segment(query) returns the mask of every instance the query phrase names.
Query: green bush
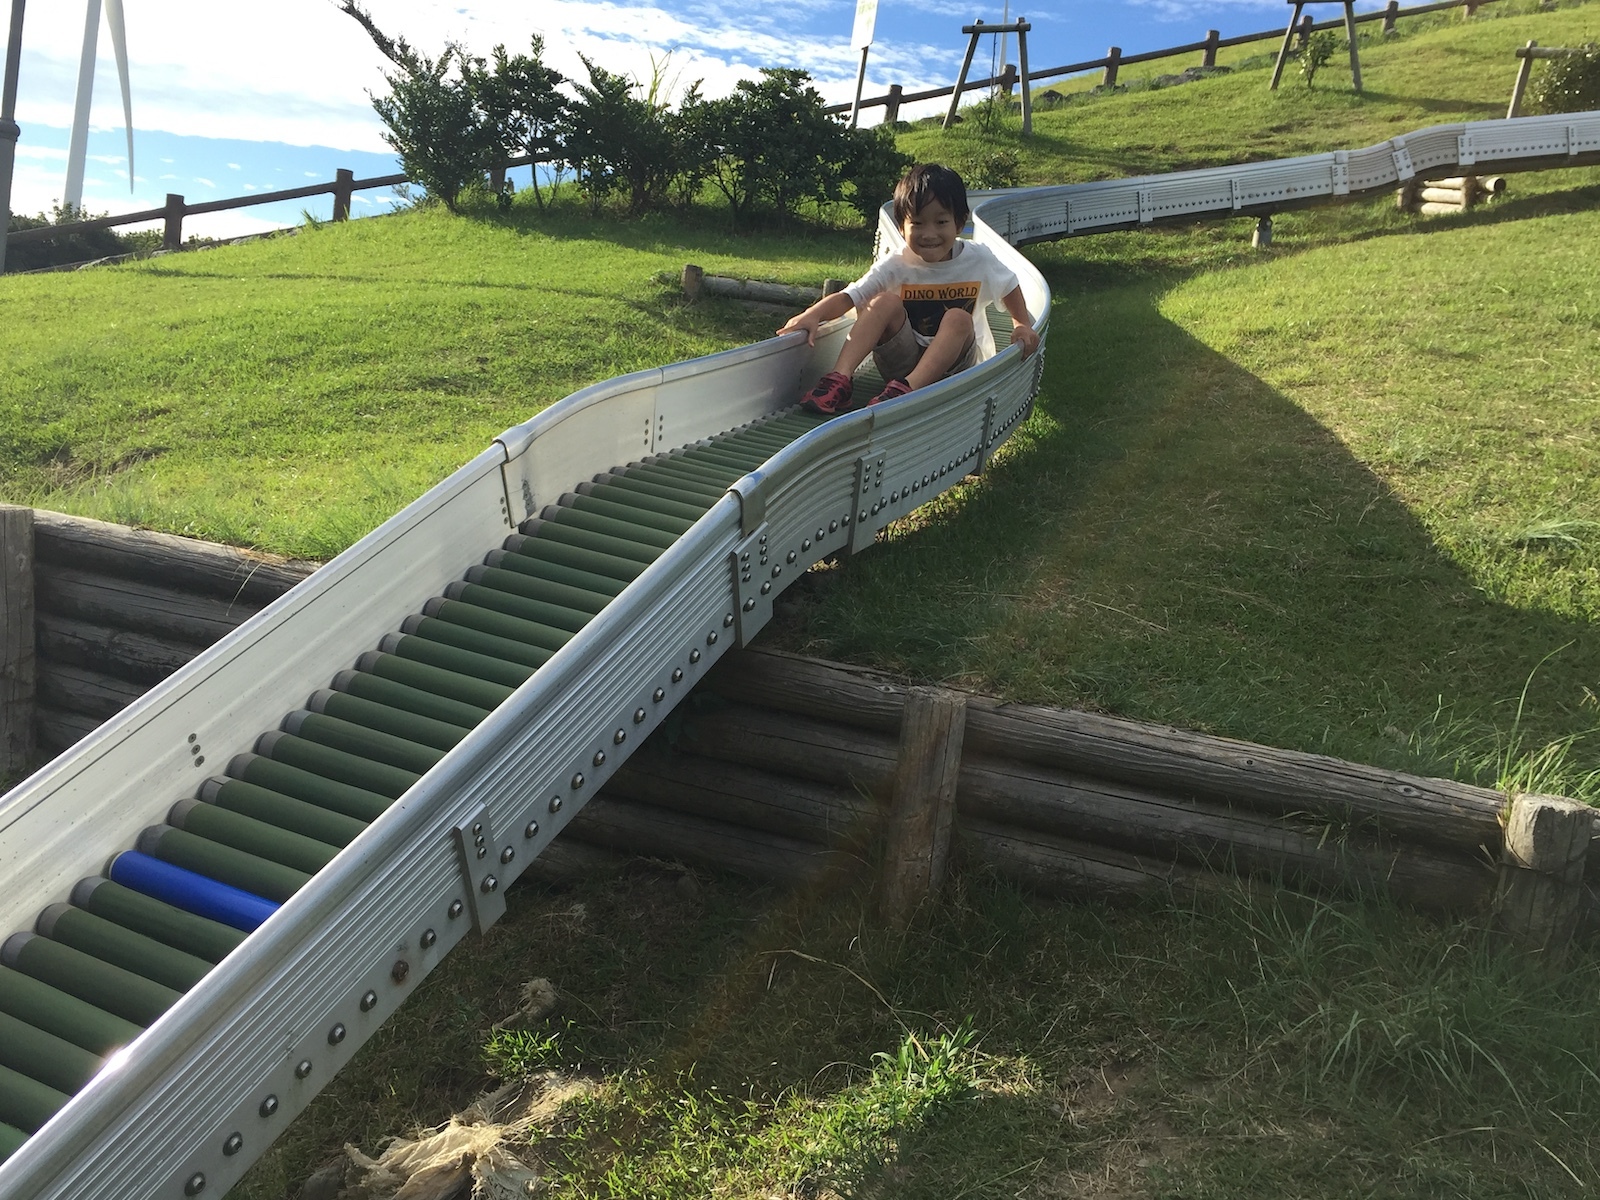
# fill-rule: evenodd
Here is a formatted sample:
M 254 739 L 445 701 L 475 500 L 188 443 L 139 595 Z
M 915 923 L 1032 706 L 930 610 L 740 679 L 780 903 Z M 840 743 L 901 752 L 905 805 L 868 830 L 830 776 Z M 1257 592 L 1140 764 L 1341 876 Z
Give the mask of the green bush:
M 113 228 L 85 231 L 62 233 L 41 241 L 7 244 L 5 264 L 6 272 L 21 272 L 88 262 L 117 255 L 153 250 L 161 245 L 161 234 L 157 231 L 143 231 L 119 235 Z M 65 225 L 99 216 L 81 208 L 55 205 L 50 214 L 38 214 L 31 217 L 20 214 L 11 215 L 8 227 L 9 233 Z
M 559 157 L 561 135 L 567 112 L 567 101 L 558 89 L 566 77 L 543 62 L 544 42 L 541 35 L 532 35 L 530 54 L 509 55 L 504 45 L 497 45 L 492 52 L 492 64 L 482 59 L 472 59 L 465 69 L 466 84 L 493 138 L 495 157 L 504 160 L 525 155 Z M 534 171 L 533 188 L 537 204 L 543 209 L 545 199 Z
M 1299 70 L 1306 87 L 1310 90 L 1313 86 L 1316 73 L 1331 60 L 1338 45 L 1338 40 L 1332 32 L 1324 30 L 1313 34 L 1300 53 Z
M 1590 41 L 1571 57 L 1551 60 L 1535 79 L 1529 94 L 1529 110 L 1535 113 L 1564 113 L 1600 109 L 1600 45 Z
M 499 133 L 478 104 L 471 82 L 474 63 L 457 44 L 450 44 L 436 60 L 417 52 L 409 52 L 397 73 L 385 76 L 391 90 L 389 96 L 373 98 L 373 106 L 386 125 L 384 139 L 399 155 L 404 173 L 456 212 L 460 196 L 469 184 L 480 181 L 496 154 Z
M 643 91 L 634 80 L 608 71 L 581 54 L 590 82 L 572 82 L 578 98 L 568 107 L 562 139 L 565 157 L 576 169 L 594 210 L 611 194 L 622 194 L 630 216 L 664 205 L 675 176 L 689 167 L 688 143 L 683 135 L 683 121 L 653 94 L 637 94 Z M 697 91 L 692 88 L 683 105 L 688 109 L 699 103 Z

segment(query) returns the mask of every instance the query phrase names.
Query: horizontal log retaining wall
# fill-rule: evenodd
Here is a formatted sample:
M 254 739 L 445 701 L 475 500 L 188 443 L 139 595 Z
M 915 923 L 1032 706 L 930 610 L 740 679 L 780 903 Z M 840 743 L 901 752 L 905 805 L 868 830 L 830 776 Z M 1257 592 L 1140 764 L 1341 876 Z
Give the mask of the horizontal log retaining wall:
M 1336 894 L 1383 891 L 1403 902 L 1447 913 L 1486 912 L 1516 871 L 1543 869 L 1504 839 L 1508 797 L 1491 790 L 1090 713 L 1007 703 L 973 695 L 962 697 L 944 789 L 954 791 L 954 826 L 943 816 L 953 856 L 1045 891 L 1125 898 L 1168 889 L 1205 890 L 1231 874 Z M 675 720 L 648 742 L 576 819 L 543 875 L 571 875 L 606 861 L 605 851 L 665 858 L 795 884 L 876 858 L 902 764 L 902 718 L 912 689 L 872 670 L 751 649 L 726 656 Z M 34 659 L 33 729 L 42 753 L 58 753 L 310 573 L 316 566 L 37 510 L 31 514 Z M 1591 827 L 1582 873 L 1564 859 L 1549 872 L 1583 888 L 1584 925 L 1594 925 L 1591 893 L 1600 880 L 1600 827 Z M 18 510 L 8 508 L 1 549 L 19 547 Z M 0 670 L 14 714 L 22 668 Z M 14 626 L 21 575 L 13 569 L 5 614 Z

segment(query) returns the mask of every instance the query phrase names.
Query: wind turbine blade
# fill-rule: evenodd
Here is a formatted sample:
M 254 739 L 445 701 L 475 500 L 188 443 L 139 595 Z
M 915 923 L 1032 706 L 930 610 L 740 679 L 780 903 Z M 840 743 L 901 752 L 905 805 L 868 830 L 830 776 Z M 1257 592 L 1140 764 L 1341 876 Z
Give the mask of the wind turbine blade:
M 77 88 L 73 125 L 70 138 L 67 171 L 62 200 L 64 208 L 81 208 L 89 121 L 99 29 L 101 0 L 87 0 L 84 37 Z
M 134 192 L 134 144 L 131 113 L 131 99 L 128 60 L 122 0 L 104 0 L 106 17 L 111 37 L 118 73 L 124 112 L 128 151 L 128 175 L 130 194 Z

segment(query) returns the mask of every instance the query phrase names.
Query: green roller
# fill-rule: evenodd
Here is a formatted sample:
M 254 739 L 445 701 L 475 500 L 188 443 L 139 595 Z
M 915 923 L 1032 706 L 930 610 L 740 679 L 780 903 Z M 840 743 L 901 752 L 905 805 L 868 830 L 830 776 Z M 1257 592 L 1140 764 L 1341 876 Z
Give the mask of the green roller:
M 41 936 L 132 972 L 181 993 L 192 987 L 209 972 L 213 964 L 83 910 L 63 903 L 46 907 L 36 922 L 36 930 Z
M 662 463 L 650 464 L 639 464 L 628 468 L 620 478 L 645 480 L 658 486 L 674 488 L 713 503 L 726 494 L 726 481 L 706 478 L 702 473 L 692 471 L 685 467 L 672 467 Z
M 392 796 L 338 780 L 312 770 L 257 754 L 241 754 L 232 759 L 226 771 L 232 777 L 344 815 L 363 823 L 370 823 L 390 807 Z
M 82 879 L 72 892 L 72 903 L 77 907 L 212 963 L 219 962 L 247 936 L 244 932 L 175 907 L 106 879 L 98 878 Z
M 435 627 L 447 624 L 430 618 L 427 622 L 407 622 L 408 633 L 384 638 L 385 651 L 365 653 L 358 661 L 356 669 L 470 704 L 491 709 L 496 707 L 516 689 L 506 678 L 516 674 L 531 676 L 532 670 L 513 663 L 500 663 L 503 675 L 493 681 L 473 675 L 466 667 L 476 668 L 476 663 L 462 661 L 462 654 L 470 654 L 474 660 L 487 657 L 437 640 Z
M 437 598 L 426 605 L 425 614 L 451 624 L 463 626 L 496 636 L 555 651 L 572 639 L 572 632 L 516 617 L 501 612 L 456 600 Z
M 192 799 L 176 802 L 167 819 L 175 828 L 244 852 L 313 875 L 338 854 L 338 847 L 233 811 Z
M 579 486 L 576 497 L 597 500 L 619 507 L 657 513 L 691 522 L 701 517 L 710 505 L 701 503 L 688 504 L 654 494 L 654 489 L 648 491 L 607 483 L 592 483 Z
M 642 566 L 654 561 L 662 552 L 661 548 L 642 544 L 634 541 L 549 522 L 540 521 L 533 536 L 538 541 L 551 541 L 631 561 Z
M 393 799 L 397 799 L 416 781 L 418 774 L 351 754 L 279 731 L 271 731 L 258 739 L 257 753 L 282 763 Z
M 286 716 L 283 725 L 285 731 L 313 742 L 420 775 L 437 763 L 444 755 L 443 751 L 333 717 L 305 710 L 299 710 Z
M 316 693 L 308 704 L 313 711 L 321 713 L 444 751 L 454 747 L 466 736 L 470 729 L 388 706 L 382 703 L 337 691 L 323 690 Z
M 238 780 L 215 778 L 202 785 L 199 799 L 219 808 L 314 839 L 318 843 L 340 848 L 352 841 L 366 826 L 362 821 L 292 797 Z
M 32 1026 L 4 1012 L 0 1012 L 0 1064 L 69 1095 L 80 1089 L 103 1065 L 102 1058 L 66 1040 Z
M 512 571 L 485 566 L 476 566 L 469 569 L 465 577 L 467 582 L 572 609 L 592 616 L 602 610 L 614 598 L 611 593 L 582 589 Z M 673 518 L 655 518 L 664 520 Z
M 549 539 L 527 537 L 519 534 L 508 535 L 504 548 L 518 555 L 608 576 L 618 580 L 631 581 L 644 571 L 645 564 L 636 560 L 574 546 Z
M 569 506 L 546 509 L 544 519 L 559 524 L 567 524 L 574 527 L 622 538 L 664 549 L 670 547 L 677 539 L 676 535 L 639 522 L 615 518 Z
M 724 486 L 743 475 L 749 468 L 746 462 L 707 448 L 702 448 L 692 453 L 679 453 L 654 459 L 646 465 L 650 468 L 681 473 L 689 476 L 702 478 L 719 485 Z
M 593 484 L 591 494 L 613 490 L 627 492 L 656 499 L 674 506 L 672 511 L 683 516 L 692 511 L 702 515 L 710 509 L 725 492 L 709 495 L 674 487 L 631 475 L 612 475 L 603 477 L 604 481 Z
M 357 671 L 344 671 L 335 676 L 332 686 L 337 690 L 382 704 L 464 728 L 472 728 L 489 715 L 490 710 L 442 697 L 377 676 Z
M 720 468 L 727 467 L 745 473 L 759 466 L 772 456 L 763 450 L 755 447 L 737 448 L 730 445 L 717 445 L 684 452 L 682 458 L 697 465 Z
M 380 648 L 387 653 L 472 680 L 494 685 L 502 700 L 553 656 L 555 651 L 502 638 L 419 614 L 407 618 L 399 635 L 387 635 Z M 436 685 L 412 684 L 479 708 L 488 694 L 471 687 L 459 692 L 450 689 L 446 680 Z
M 2 1163 L 17 1151 L 27 1139 L 27 1134 L 11 1125 L 0 1121 L 0 1163 Z
M 5 964 L 37 980 L 115 1015 L 142 1026 L 148 1026 L 179 998 L 179 992 L 129 971 L 57 942 L 29 933 L 18 933 L 8 939 L 1 954 Z
M 283 903 L 310 879 L 310 874 L 279 864 L 170 826 L 152 826 L 142 831 L 137 844 L 138 851 L 259 896 Z
M 0 1064 L 0 1122 L 29 1133 L 35 1132 L 49 1120 L 68 1100 L 70 1096 Z
M 514 554 L 502 549 L 488 551 L 485 557 L 485 567 L 511 571 L 534 578 L 553 581 L 614 598 L 626 587 L 626 581 L 570 567 L 565 565 Z
M 59 1037 L 95 1054 L 105 1056 L 133 1041 L 142 1030 L 139 1025 L 85 1001 L 31 975 L 0 965 L 0 1010 L 36 1028 Z
M 519 595 L 512 594 L 472 582 L 459 581 L 449 584 L 445 593 L 446 598 L 500 611 L 574 634 L 582 629 L 595 614 L 591 611 L 582 611 Z
M 715 469 L 702 465 L 675 459 L 658 461 L 630 470 L 630 474 L 660 480 L 674 486 L 695 487 L 705 493 L 725 494 L 728 485 L 743 473 L 733 469 Z
M 576 610 L 467 581 L 456 581 L 446 586 L 444 598 L 498 611 L 572 634 L 579 632 L 593 617 L 596 613 Z
M 581 512 L 587 512 L 681 536 L 694 524 L 692 519 L 671 515 L 642 506 L 618 501 L 591 492 L 587 494 L 568 493 L 561 498 L 560 505 Z

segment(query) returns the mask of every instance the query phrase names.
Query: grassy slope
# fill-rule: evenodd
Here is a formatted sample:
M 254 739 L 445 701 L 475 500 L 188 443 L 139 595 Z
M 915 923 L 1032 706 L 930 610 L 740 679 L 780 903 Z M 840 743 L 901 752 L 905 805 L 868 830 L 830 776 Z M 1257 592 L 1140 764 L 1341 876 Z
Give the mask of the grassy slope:
M 789 644 L 1034 699 L 1092 705 L 1271 742 L 1494 782 L 1512 751 L 1593 730 L 1600 650 L 1591 630 L 1600 606 L 1600 471 L 1596 471 L 1600 295 L 1586 266 L 1600 251 L 1595 171 L 1511 177 L 1509 198 L 1470 217 L 1423 221 L 1397 213 L 1389 199 L 1280 216 L 1272 252 L 1250 251 L 1247 221 L 1058 243 L 1032 249 L 1057 298 L 1040 411 L 984 485 L 951 495 L 896 531 L 885 552 L 809 580 L 778 635 Z M 1100 173 L 1070 147 L 1139 135 L 1142 168 L 1214 163 L 1257 131 L 1288 123 L 1292 131 L 1259 139 L 1252 154 L 1368 144 L 1420 122 L 1435 79 L 1494 100 L 1449 100 L 1450 116 L 1482 117 L 1496 105 L 1511 46 L 1529 37 L 1561 45 L 1600 23 L 1592 7 L 1431 31 L 1365 52 L 1366 97 L 1332 87 L 1267 93 L 1259 69 L 1175 88 L 1085 102 L 1040 117 L 1043 137 L 1022 151 L 1026 177 Z M 909 135 L 923 157 L 970 155 L 971 133 Z M 1583 791 L 1597 754 L 1583 746 L 1550 785 Z M 1538 671 L 1519 720 L 1521 688 Z
M 859 233 L 757 239 L 729 237 L 709 218 L 687 228 L 665 219 L 630 225 L 572 217 L 541 219 L 527 206 L 510 218 L 453 219 L 441 212 L 419 212 L 301 232 L 299 236 L 89 272 L 0 279 L 0 324 L 8 330 L 0 389 L 0 492 L 4 498 L 299 555 L 329 557 L 483 448 L 502 430 L 590 382 L 762 336 L 769 322 L 681 306 L 657 276 L 675 278 L 686 260 L 711 270 L 820 278 L 844 272 L 864 250 Z

